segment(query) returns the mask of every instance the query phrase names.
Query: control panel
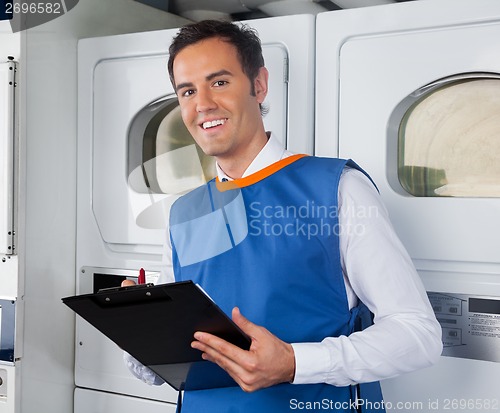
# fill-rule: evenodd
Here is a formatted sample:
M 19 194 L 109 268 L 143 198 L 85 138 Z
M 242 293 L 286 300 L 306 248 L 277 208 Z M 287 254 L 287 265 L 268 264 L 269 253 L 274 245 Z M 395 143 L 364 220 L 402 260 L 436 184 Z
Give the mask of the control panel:
M 427 292 L 437 319 L 442 326 L 443 355 L 448 356 L 481 360 L 500 362 L 500 297 L 476 296 L 472 295 L 434 292 Z

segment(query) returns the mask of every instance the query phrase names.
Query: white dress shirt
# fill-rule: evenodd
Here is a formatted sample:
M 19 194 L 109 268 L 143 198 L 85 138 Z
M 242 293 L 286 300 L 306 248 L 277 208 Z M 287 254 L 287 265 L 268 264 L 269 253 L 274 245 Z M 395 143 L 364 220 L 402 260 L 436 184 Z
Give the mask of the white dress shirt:
M 326 383 L 339 386 L 380 380 L 429 366 L 436 362 L 442 351 L 441 330 L 428 300 L 425 290 L 410 258 L 397 236 L 389 220 L 388 214 L 376 189 L 367 177 L 358 170 L 346 167 L 342 173 L 338 190 L 341 262 L 348 301 L 352 309 L 360 298 L 374 314 L 374 325 L 360 332 L 345 336 L 327 338 L 319 343 L 292 343 L 295 355 L 296 367 L 294 384 Z M 243 177 L 250 175 L 292 154 L 284 148 L 277 138 L 271 135 L 266 145 L 244 172 Z M 158 282 L 167 282 L 174 280 L 170 250 L 164 257 L 164 271 Z M 217 166 L 219 180 L 230 178 Z

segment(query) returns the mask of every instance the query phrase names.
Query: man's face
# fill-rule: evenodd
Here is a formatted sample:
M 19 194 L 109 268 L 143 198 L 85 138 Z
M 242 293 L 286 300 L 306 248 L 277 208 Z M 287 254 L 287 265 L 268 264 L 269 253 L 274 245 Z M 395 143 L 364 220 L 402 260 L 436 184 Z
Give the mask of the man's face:
M 173 72 L 183 120 L 194 139 L 207 155 L 215 156 L 219 160 L 225 159 L 230 160 L 245 156 L 263 130 L 259 104 L 264 101 L 267 91 L 267 71 L 263 67 L 254 82 L 255 96 L 251 95 L 251 83 L 242 68 L 234 46 L 218 38 L 210 38 L 184 48 L 174 59 Z

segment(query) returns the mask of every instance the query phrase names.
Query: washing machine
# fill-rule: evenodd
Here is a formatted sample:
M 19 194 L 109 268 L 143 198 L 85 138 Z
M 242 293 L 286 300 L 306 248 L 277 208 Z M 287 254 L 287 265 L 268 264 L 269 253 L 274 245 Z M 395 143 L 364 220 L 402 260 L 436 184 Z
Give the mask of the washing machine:
M 443 332 L 444 355 L 434 367 L 383 382 L 384 397 L 396 409 L 425 411 L 461 410 L 470 412 L 500 409 L 496 379 L 500 374 L 500 55 L 500 2 L 493 0 L 470 1 L 453 0 L 423 1 L 347 10 L 319 15 L 317 21 L 316 155 L 353 158 L 373 177 L 387 206 L 396 231 L 408 250 L 423 281 Z
M 142 267 L 148 282 L 155 282 L 167 261 L 162 261 L 169 209 L 178 196 L 202 184 L 215 175 L 214 160 L 205 156 L 197 146 L 182 123 L 179 106 L 167 73 L 168 47 L 177 29 L 80 40 L 78 47 L 78 101 L 77 244 L 76 263 L 77 293 L 83 294 L 118 285 L 126 278 L 137 278 Z M 268 111 L 264 118 L 266 129 L 272 131 L 290 151 L 312 154 L 314 142 L 314 16 L 301 15 L 255 20 L 247 23 L 257 30 L 261 39 L 266 66 L 270 74 L 269 94 L 264 104 Z M 121 349 L 77 316 L 76 326 L 75 397 L 75 413 L 87 412 L 90 405 L 94 413 L 135 411 L 139 408 L 145 412 L 174 411 L 178 394 L 167 385 L 149 386 L 134 378 L 124 365 Z

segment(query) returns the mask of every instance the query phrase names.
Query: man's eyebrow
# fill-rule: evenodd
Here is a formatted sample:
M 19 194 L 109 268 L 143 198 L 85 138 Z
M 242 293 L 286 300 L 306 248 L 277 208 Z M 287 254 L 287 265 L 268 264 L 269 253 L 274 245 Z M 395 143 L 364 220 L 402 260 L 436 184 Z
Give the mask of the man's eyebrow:
M 212 73 L 206 76 L 206 80 L 208 81 L 212 80 L 217 77 L 225 75 L 227 75 L 231 76 L 232 74 L 230 71 L 223 69 L 222 70 Z
M 231 72 L 225 69 L 221 70 L 207 75 L 205 79 L 208 81 L 212 80 L 217 77 L 225 75 L 228 76 L 232 76 Z M 186 82 L 176 85 L 175 90 L 177 92 L 181 89 L 194 87 L 194 84 L 191 82 Z
M 177 93 L 180 89 L 192 87 L 195 85 L 193 83 L 189 82 L 184 82 L 186 83 L 181 83 L 176 85 L 175 90 Z

